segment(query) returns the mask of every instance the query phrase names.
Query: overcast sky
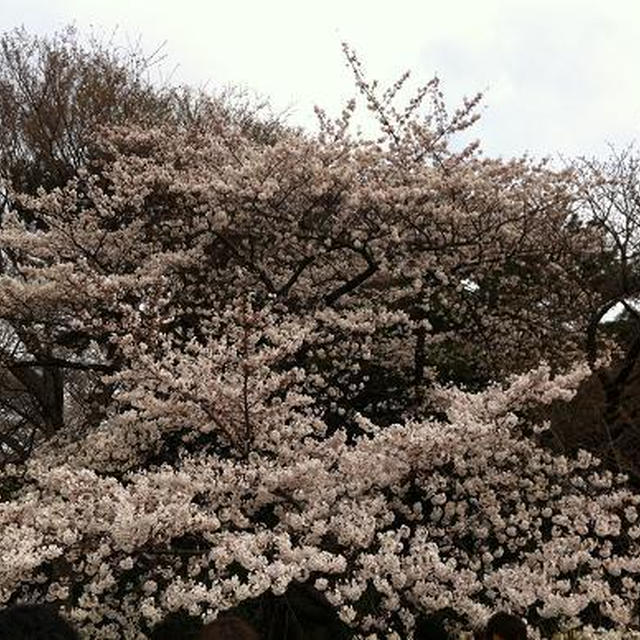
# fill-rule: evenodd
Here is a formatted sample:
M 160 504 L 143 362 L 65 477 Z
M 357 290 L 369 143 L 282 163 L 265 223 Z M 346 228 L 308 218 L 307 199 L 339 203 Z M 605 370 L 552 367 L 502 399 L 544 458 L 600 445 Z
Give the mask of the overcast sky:
M 301 0 L 0 0 L 0 24 L 5 30 L 22 24 L 33 32 L 48 33 L 71 22 L 85 30 L 91 25 L 101 33 L 108 33 L 117 25 L 120 38 L 141 39 L 148 51 L 166 41 L 167 69 L 174 69 L 172 81 L 214 87 L 229 83 L 246 86 L 270 97 L 275 108 L 294 107 L 289 121 L 311 127 L 314 122 L 313 105 L 318 104 L 336 115 L 355 91 L 339 45 L 344 39 L 356 49 L 370 76 L 388 84 L 405 70 L 411 70 L 414 83 L 439 75 L 448 103 L 453 109 L 463 95 L 484 92 L 483 119 L 473 130 L 488 155 L 549 154 L 605 154 L 607 141 L 621 146 L 640 138 L 640 0 L 328 0 L 312 2 Z

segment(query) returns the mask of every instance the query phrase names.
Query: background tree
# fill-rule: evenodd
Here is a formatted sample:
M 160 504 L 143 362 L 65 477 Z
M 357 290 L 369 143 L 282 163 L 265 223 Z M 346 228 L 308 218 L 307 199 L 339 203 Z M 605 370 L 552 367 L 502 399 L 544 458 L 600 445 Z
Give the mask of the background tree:
M 616 344 L 611 365 L 595 369 L 594 376 L 578 394 L 573 405 L 558 408 L 553 420 L 559 434 L 564 434 L 566 443 L 571 446 L 587 445 L 608 459 L 616 466 L 632 473 L 636 479 L 640 477 L 638 429 L 638 393 L 640 345 L 640 315 L 638 309 L 640 293 L 640 160 L 634 146 L 618 151 L 613 149 L 607 159 L 583 158 L 575 161 L 573 168 L 578 178 L 577 187 L 579 211 L 582 221 L 600 232 L 601 249 L 585 261 L 585 256 L 575 258 L 583 261 L 585 279 L 582 285 L 592 291 L 593 305 L 586 328 L 585 349 L 592 367 L 600 355 L 600 349 L 605 342 Z M 579 430 L 571 426 L 577 411 L 582 417 Z

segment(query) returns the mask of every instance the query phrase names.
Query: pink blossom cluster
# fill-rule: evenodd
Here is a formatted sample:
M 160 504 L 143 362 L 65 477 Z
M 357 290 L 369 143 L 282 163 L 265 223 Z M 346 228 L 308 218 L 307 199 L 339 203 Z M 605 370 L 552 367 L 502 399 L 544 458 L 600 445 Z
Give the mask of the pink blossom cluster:
M 627 488 L 625 478 L 600 469 L 599 461 L 583 451 L 575 460 L 554 456 L 520 434 L 521 424 L 511 411 L 481 409 L 476 395 L 459 393 L 449 421 L 413 421 L 375 429 L 349 443 L 342 431 L 319 440 L 313 420 L 299 416 L 302 427 L 294 438 L 291 425 L 277 419 L 271 427 L 281 435 L 262 439 L 247 457 L 224 457 L 208 450 L 180 455 L 174 464 L 138 469 L 132 453 L 120 478 L 104 473 L 98 446 L 95 460 L 76 455 L 75 443 L 60 448 L 61 458 L 35 455 L 28 465 L 26 485 L 15 499 L 0 506 L 2 568 L 0 574 L 0 595 L 5 601 L 17 593 L 55 601 L 67 601 L 71 589 L 82 588 L 70 613 L 91 638 L 141 637 L 139 613 L 151 624 L 179 607 L 207 618 L 266 591 L 283 593 L 291 581 L 312 581 L 339 610 L 342 619 L 368 633 L 394 629 L 403 636 L 411 629 L 416 612 L 452 607 L 478 628 L 495 608 L 513 610 L 541 623 L 551 618 L 562 625 L 575 626 L 589 607 L 597 607 L 602 617 L 622 626 L 637 623 L 634 607 L 638 594 L 639 497 Z M 362 594 L 373 589 L 381 600 L 374 611 L 361 614 Z M 560 398 L 567 392 L 566 377 L 544 384 Z M 506 397 L 523 382 L 522 378 L 501 393 Z M 535 386 L 541 374 L 526 374 Z

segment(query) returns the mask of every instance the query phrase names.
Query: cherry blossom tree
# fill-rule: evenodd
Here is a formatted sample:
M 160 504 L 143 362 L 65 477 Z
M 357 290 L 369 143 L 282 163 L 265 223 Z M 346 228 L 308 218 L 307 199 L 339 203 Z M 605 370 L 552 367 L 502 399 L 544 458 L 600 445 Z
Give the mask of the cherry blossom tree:
M 89 638 L 140 638 L 167 613 L 183 610 L 206 619 L 268 593 L 283 594 L 292 583 L 307 583 L 323 593 L 345 623 L 364 636 L 411 637 L 417 615 L 447 609 L 458 611 L 461 625 L 479 627 L 495 607 L 526 615 L 534 637 L 582 622 L 608 626 L 638 625 L 638 495 L 585 451 L 574 459 L 555 455 L 540 446 L 537 435 L 549 425 L 532 418 L 537 407 L 572 398 L 580 382 L 607 359 L 612 346 L 604 341 L 596 359 L 586 363 L 583 341 L 598 294 L 584 284 L 585 265 L 602 250 L 602 230 L 578 220 L 574 174 L 527 160 L 484 159 L 476 143 L 454 151 L 449 139 L 474 124 L 477 96 L 449 115 L 437 81 L 428 82 L 405 107 L 398 106 L 407 77 L 382 93 L 366 77 L 353 51 L 344 48 L 360 94 L 380 124 L 381 138 L 370 140 L 349 132 L 355 101 L 334 121 L 320 110 L 317 136 L 284 127 L 265 140 L 213 107 L 192 123 L 114 126 L 102 131 L 89 160 L 63 185 L 34 193 L 10 192 L 16 206 L 3 217 L 0 242 L 5 267 L 0 280 L 0 310 L 15 364 L 34 376 L 82 374 L 76 397 L 61 382 L 62 411 L 35 439 L 29 459 L 5 465 L 2 475 L 0 601 L 49 600 L 67 608 Z
M 10 31 L 0 37 L 0 195 L 0 220 L 10 208 L 20 217 L 27 228 L 47 230 L 47 223 L 33 210 L 23 208 L 14 196 L 17 192 L 35 195 L 38 189 L 50 190 L 62 186 L 91 160 L 96 151 L 93 143 L 101 128 L 134 123 L 144 127 L 163 122 L 177 128 L 190 126 L 210 118 L 212 113 L 235 124 L 254 141 L 268 144 L 281 126 L 279 118 L 269 112 L 267 103 L 254 100 L 246 93 L 232 88 L 209 95 L 186 88 L 152 82 L 151 73 L 161 60 L 161 49 L 146 55 L 140 46 L 124 50 L 94 37 L 82 37 L 75 28 L 69 27 L 49 36 L 34 36 L 21 29 Z M 1 325 L 0 374 L 0 404 L 2 452 L 12 459 L 25 458 L 41 434 L 50 436 L 70 421 L 74 406 L 85 404 L 88 397 L 100 398 L 102 391 L 98 375 L 104 370 L 55 355 L 61 350 L 81 351 L 87 346 L 87 337 L 70 328 L 52 336 L 45 326 L 27 336 L 24 328 L 37 320 L 32 318 L 25 322 L 3 321 Z M 18 278 L 20 259 L 12 246 L 5 245 L 0 256 L 0 272 Z M 37 368 L 34 362 L 47 363 Z
M 123 328 L 124 308 L 157 307 L 167 330 L 180 340 L 203 339 L 212 312 L 244 292 L 272 299 L 289 313 L 319 312 L 327 335 L 324 346 L 304 345 L 292 364 L 316 367 L 340 397 L 333 412 L 374 411 L 393 421 L 418 398 L 433 376 L 477 385 L 535 365 L 541 358 L 567 365 L 582 351 L 581 313 L 591 302 L 588 292 L 576 286 L 575 251 L 589 252 L 593 234 L 571 228 L 571 177 L 524 160 L 505 162 L 484 159 L 471 147 L 459 152 L 448 151 L 446 138 L 472 123 L 475 100 L 448 118 L 439 100 L 437 84 L 429 83 L 400 115 L 370 95 L 373 90 L 357 75 L 359 85 L 379 115 L 386 138 L 379 142 L 355 139 L 347 134 L 352 103 L 336 123 L 320 114 L 322 129 L 317 139 L 289 130 L 270 146 L 258 142 L 216 113 L 190 129 L 170 127 L 116 129 L 105 135 L 92 162 L 64 187 L 19 203 L 47 226 L 46 234 L 28 230 L 20 219 L 6 217 L 3 244 L 21 257 L 6 268 L 13 273 L 27 265 L 33 278 L 8 277 L 3 314 L 10 326 L 34 327 L 21 341 L 37 344 L 38 321 L 47 324 L 49 345 L 33 347 L 27 370 L 36 363 L 63 376 L 72 368 L 119 368 L 119 354 L 111 338 Z M 430 94 L 436 103 L 423 124 L 410 116 Z M 90 344 L 99 346 L 102 361 L 77 360 Z M 58 403 L 54 425 L 47 429 L 51 434 L 65 422 Z M 362 370 L 369 382 L 362 390 L 352 378 Z M 340 323 L 359 324 L 362 330 L 335 330 Z M 572 307 L 565 305 L 567 291 L 575 293 Z

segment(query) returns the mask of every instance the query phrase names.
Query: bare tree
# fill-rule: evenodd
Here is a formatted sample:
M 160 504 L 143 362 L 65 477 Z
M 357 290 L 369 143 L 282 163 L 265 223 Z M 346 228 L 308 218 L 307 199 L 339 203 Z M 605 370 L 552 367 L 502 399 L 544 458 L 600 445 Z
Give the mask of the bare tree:
M 589 286 L 593 289 L 597 301 L 587 327 L 586 346 L 589 363 L 594 366 L 599 354 L 599 337 L 614 338 L 620 347 L 612 368 L 596 370 L 603 392 L 602 426 L 610 452 L 618 458 L 621 448 L 629 448 L 631 434 L 638 431 L 632 390 L 640 383 L 640 227 L 640 158 L 633 145 L 621 150 L 612 149 L 610 156 L 604 160 L 582 158 L 575 163 L 579 178 L 579 197 L 582 215 L 586 216 L 588 224 L 600 230 L 602 239 L 601 257 L 593 267 Z

